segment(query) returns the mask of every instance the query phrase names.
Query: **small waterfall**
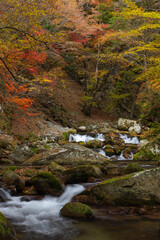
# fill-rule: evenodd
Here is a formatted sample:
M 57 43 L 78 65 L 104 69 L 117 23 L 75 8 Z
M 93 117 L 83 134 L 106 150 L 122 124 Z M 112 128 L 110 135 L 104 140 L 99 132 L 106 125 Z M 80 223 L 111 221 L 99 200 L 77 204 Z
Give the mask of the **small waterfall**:
M 136 137 L 127 136 L 127 134 L 121 134 L 119 135 L 121 139 L 123 139 L 125 143 L 134 144 L 139 144 L 139 139 Z
M 22 197 L 11 197 L 5 190 L 1 189 L 1 193 L 6 194 L 7 197 L 6 200 L 9 199 L 11 200 L 0 204 L 0 210 L 7 218 L 11 219 L 13 223 L 22 229 L 28 235 L 29 232 L 30 236 L 25 239 L 32 239 L 31 235 L 35 235 L 34 239 L 36 239 L 37 234 L 41 236 L 41 237 L 37 239 L 45 239 L 44 236 L 47 236 L 47 240 L 50 239 L 62 239 L 72 233 L 72 225 L 70 220 L 64 218 L 59 215 L 60 210 L 66 203 L 70 202 L 73 197 L 80 193 L 85 189 L 84 186 L 77 184 L 73 185 L 67 186 L 63 194 L 59 197 L 46 196 L 41 200 L 32 200 L 28 202 L 25 201 L 21 201 Z
M 127 158 L 126 159 L 123 155 L 123 150 L 120 155 L 121 156 L 118 156 L 117 160 L 133 160 L 133 153 L 131 152 L 130 156 Z
M 96 140 L 104 141 L 105 139 L 103 134 L 98 134 L 94 137 L 93 137 L 89 135 L 72 134 L 70 134 L 69 138 L 69 142 L 75 141 L 76 142 L 87 142 L 91 140 L 98 139 Z

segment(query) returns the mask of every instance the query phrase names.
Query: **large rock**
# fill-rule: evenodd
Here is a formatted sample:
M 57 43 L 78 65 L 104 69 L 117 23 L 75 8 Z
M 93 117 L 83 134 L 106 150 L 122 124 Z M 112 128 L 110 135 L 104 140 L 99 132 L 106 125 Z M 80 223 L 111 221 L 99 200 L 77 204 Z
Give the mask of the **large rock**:
M 16 163 L 22 163 L 24 162 L 30 158 L 34 155 L 34 151 L 33 151 L 26 145 L 22 146 L 24 147 L 19 147 L 19 146 L 11 153 L 9 157 L 11 161 L 15 162 Z
M 81 219 L 92 219 L 94 218 L 94 214 L 90 207 L 85 204 L 80 203 L 76 202 L 70 202 L 72 203 L 68 203 L 62 208 L 60 212 L 63 216 L 72 218 Z
M 4 174 L 2 180 L 4 184 L 5 184 L 9 187 L 15 187 L 17 191 L 18 192 L 24 191 L 23 190 L 25 187 L 25 185 L 23 181 L 21 181 L 20 177 L 14 172 L 9 170 L 5 173 Z
M 0 238 L 1 240 L 6 239 L 15 240 L 17 239 L 16 236 L 15 232 L 11 224 L 10 223 L 2 213 L 0 211 Z
M 91 198 L 94 203 L 97 203 L 107 205 L 132 205 L 136 206 L 145 204 L 150 205 L 155 205 L 160 204 L 160 189 L 159 185 L 160 181 L 160 168 L 156 168 L 132 174 L 121 177 L 112 178 L 105 181 L 92 188 L 84 193 L 88 199 Z
M 153 161 L 160 160 L 160 135 L 157 136 L 153 139 L 147 142 L 146 143 L 142 148 L 140 144 L 140 148 L 139 148 L 137 153 L 134 156 L 134 160 L 139 161 L 150 160 L 148 161 L 152 160 Z
M 87 182 L 87 180 L 91 177 L 95 177 L 97 178 L 101 176 L 102 174 L 102 173 L 99 167 L 94 165 L 82 165 L 80 166 L 79 166 L 68 169 L 64 172 L 63 171 L 63 175 L 65 183 L 69 184 L 76 183 Z
M 105 137 L 105 143 L 108 145 L 119 145 L 120 146 L 124 144 L 124 142 L 120 137 L 118 133 L 110 132 L 106 134 Z
M 58 175 L 65 171 L 65 168 L 54 162 L 51 162 L 48 167 L 48 169 L 53 175 L 57 175 L 58 173 Z
M 118 121 L 118 129 L 121 130 L 125 131 L 134 132 L 137 134 L 140 134 L 142 131 L 141 125 L 139 124 L 134 120 L 120 118 Z
M 48 154 L 48 155 L 41 158 L 35 159 L 32 162 L 33 165 L 39 165 L 48 164 L 53 161 L 58 164 L 63 165 L 77 165 L 92 164 L 106 165 L 108 161 L 109 160 L 105 157 L 97 153 L 92 150 L 80 145 L 73 143 L 69 143 L 71 144 L 65 144 L 61 149 L 57 149 L 57 151 L 53 151 Z
M 49 194 L 55 196 L 57 196 L 61 194 L 63 189 L 62 185 L 59 180 L 55 176 L 48 172 L 39 172 L 37 175 L 31 178 L 31 182 L 35 188 L 38 193 L 41 194 Z

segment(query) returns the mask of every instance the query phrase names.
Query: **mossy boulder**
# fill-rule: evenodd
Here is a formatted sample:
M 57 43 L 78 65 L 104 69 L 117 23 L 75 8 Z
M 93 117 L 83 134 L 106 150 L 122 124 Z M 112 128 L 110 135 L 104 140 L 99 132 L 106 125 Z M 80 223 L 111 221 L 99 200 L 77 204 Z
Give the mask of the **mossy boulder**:
M 57 196 L 61 194 L 63 189 L 62 184 L 57 177 L 56 177 L 52 174 L 48 172 L 42 171 L 44 172 L 39 172 L 38 174 L 31 178 L 31 182 L 34 187 L 35 187 L 36 191 L 40 194 L 51 194 L 49 195 Z
M 146 170 L 141 172 L 135 173 L 130 174 L 122 177 L 118 177 L 110 179 L 107 180 L 93 187 L 89 190 L 85 190 L 85 195 L 86 195 L 91 198 L 94 198 L 94 202 L 97 204 L 110 205 L 123 205 L 121 206 L 130 205 L 137 206 L 145 204 L 148 205 L 160 205 L 160 190 L 159 186 L 160 178 L 160 168 L 156 168 L 154 169 Z
M 124 142 L 120 137 L 118 133 L 116 133 L 110 132 L 106 134 L 105 137 L 105 143 L 109 145 L 123 145 L 124 143 Z
M 124 159 L 125 158 L 127 159 L 131 157 L 132 152 L 131 148 L 127 147 L 129 148 L 125 148 L 123 152 Z
M 121 145 L 113 145 L 113 149 L 114 149 L 116 155 L 120 155 L 123 150 L 124 150 L 125 146 Z
M 112 146 L 110 145 L 105 145 L 105 149 L 104 149 L 107 156 L 111 156 L 115 154 L 115 152 Z
M 16 239 L 16 235 L 14 230 L 11 224 L 10 223 L 2 213 L 0 211 L 0 238 L 1 240 L 10 239 Z
M 25 187 L 25 184 L 24 183 L 16 173 L 10 170 L 7 170 L 4 174 L 2 178 L 2 181 L 6 186 L 11 187 L 15 187 L 17 191 L 18 192 L 22 192 Z
M 109 163 L 111 164 L 109 164 L 105 167 L 105 171 L 107 175 L 119 175 L 120 173 L 120 168 L 115 164 Z
M 39 158 L 31 162 L 32 165 L 49 165 L 50 162 L 54 162 L 61 165 L 76 166 L 76 165 L 93 164 L 93 165 L 98 164 L 102 166 L 106 165 L 108 161 L 110 160 L 105 157 L 97 153 L 91 149 L 85 147 L 78 144 L 73 143 L 69 143 L 64 145 L 60 148 L 48 153 L 48 155 Z
M 72 203 L 67 203 L 61 210 L 60 212 L 62 216 L 69 217 L 69 218 L 84 219 L 93 219 L 95 217 L 93 212 L 89 206 L 88 205 L 76 202 L 70 202 Z
M 99 167 L 95 165 L 82 165 L 80 166 L 79 166 L 68 169 L 65 171 L 63 173 L 64 180 L 66 184 L 79 183 L 83 182 L 87 182 L 90 177 L 94 177 L 96 178 L 101 177 L 102 173 Z
M 65 169 L 65 168 L 54 162 L 51 162 L 48 167 L 48 169 L 51 173 L 56 175 L 61 173 L 66 170 Z
M 102 148 L 104 144 L 103 142 L 97 139 L 93 139 L 95 140 L 91 140 L 86 143 L 85 146 L 91 148 L 96 148 L 94 149 L 98 148 Z
M 137 163 L 130 163 L 132 164 L 128 164 L 123 170 L 124 175 L 125 174 L 129 174 L 135 172 L 139 172 L 145 170 Z

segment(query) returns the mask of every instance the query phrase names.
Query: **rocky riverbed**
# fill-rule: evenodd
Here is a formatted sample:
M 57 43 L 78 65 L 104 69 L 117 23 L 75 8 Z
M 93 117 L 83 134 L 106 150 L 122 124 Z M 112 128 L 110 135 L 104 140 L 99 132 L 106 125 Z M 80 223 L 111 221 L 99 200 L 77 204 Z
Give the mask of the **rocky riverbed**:
M 28 201 L 38 196 L 46 195 L 59 196 L 63 193 L 64 189 L 67 184 L 84 183 L 90 184 L 91 189 L 85 191 L 73 199 L 76 203 L 67 207 L 69 210 L 63 210 L 61 214 L 68 212 L 68 217 L 81 218 L 92 215 L 92 211 L 86 204 L 93 206 L 100 207 L 104 206 L 108 209 L 107 214 L 127 214 L 132 215 L 152 213 L 155 207 L 159 213 L 160 197 L 159 185 L 160 175 L 159 163 L 160 149 L 159 136 L 153 136 L 147 135 L 149 129 L 132 120 L 123 119 L 119 119 L 116 123 L 104 123 L 100 125 L 84 126 L 80 126 L 76 129 L 64 128 L 56 124 L 46 122 L 41 128 L 39 135 L 30 135 L 27 137 L 18 136 L 14 137 L 2 133 L 0 136 L 0 143 L 1 149 L 0 153 L 1 173 L 1 186 L 9 190 L 13 196 L 21 195 Z M 2 193 L 1 195 L 1 202 L 6 201 Z M 9 236 L 15 238 L 15 233 Z M 4 223 L 0 224 L 4 227 Z M 78 203 L 83 205 L 77 205 Z

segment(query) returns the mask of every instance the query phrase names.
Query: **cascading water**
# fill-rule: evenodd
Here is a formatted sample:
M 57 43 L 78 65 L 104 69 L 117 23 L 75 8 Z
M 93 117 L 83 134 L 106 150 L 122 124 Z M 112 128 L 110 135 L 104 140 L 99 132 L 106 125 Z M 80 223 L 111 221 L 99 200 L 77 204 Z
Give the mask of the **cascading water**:
M 136 137 L 127 136 L 127 134 L 121 134 L 119 135 L 121 139 L 124 139 L 122 140 L 126 143 L 133 144 L 139 144 L 139 139 Z
M 104 141 L 105 139 L 103 134 L 98 134 L 94 137 L 93 137 L 89 135 L 84 134 L 86 135 L 75 134 L 73 135 L 74 134 L 70 134 L 69 138 L 69 142 L 75 141 L 76 142 L 87 142 L 91 140 L 98 139 L 96 140 Z
M 71 233 L 72 236 L 73 232 L 72 225 L 70 220 L 64 218 L 59 215 L 60 210 L 66 203 L 70 202 L 73 197 L 82 192 L 85 188 L 81 185 L 75 184 L 76 185 L 67 186 L 63 194 L 59 197 L 55 197 L 47 196 L 40 200 L 22 201 L 22 197 L 11 197 L 5 190 L 1 189 L 0 194 L 3 193 L 3 198 L 6 199 L 6 202 L 0 204 L 0 211 L 8 218 L 17 226 L 22 230 L 23 228 L 23 232 L 27 234 L 23 239 L 31 240 L 32 239 L 45 239 L 50 240 L 70 238 L 69 237 Z

